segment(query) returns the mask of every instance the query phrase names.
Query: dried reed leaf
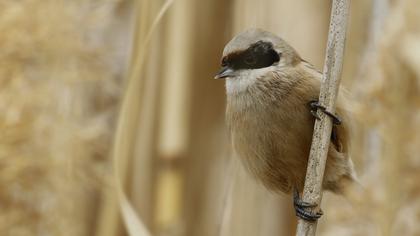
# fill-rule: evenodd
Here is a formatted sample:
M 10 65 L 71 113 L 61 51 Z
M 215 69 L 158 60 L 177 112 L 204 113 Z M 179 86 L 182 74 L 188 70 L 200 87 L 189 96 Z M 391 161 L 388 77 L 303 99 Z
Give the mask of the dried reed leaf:
M 135 59 L 132 69 L 129 75 L 128 82 L 122 103 L 115 136 L 113 154 L 116 188 L 123 218 L 126 227 L 130 235 L 139 235 L 143 236 L 151 235 L 147 228 L 135 212 L 135 210 L 124 192 L 122 185 L 125 180 L 126 171 L 128 160 L 130 157 L 131 150 L 133 150 L 132 142 L 128 140 L 136 138 L 136 130 L 132 128 L 135 127 L 138 121 L 140 109 L 134 104 L 136 104 L 143 99 L 143 94 L 140 93 L 142 84 L 140 80 L 149 79 L 140 77 L 146 58 L 147 48 L 152 36 L 159 24 L 162 18 L 173 2 L 173 0 L 168 0 L 163 5 L 151 25 L 149 30 L 143 40 L 137 42 L 140 54 L 134 57 Z

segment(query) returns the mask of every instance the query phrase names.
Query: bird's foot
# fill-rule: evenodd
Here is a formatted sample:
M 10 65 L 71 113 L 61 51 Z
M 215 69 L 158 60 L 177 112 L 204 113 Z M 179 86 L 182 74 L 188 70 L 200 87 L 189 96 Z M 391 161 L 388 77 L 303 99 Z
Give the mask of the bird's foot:
M 311 109 L 311 113 L 316 119 L 320 120 L 320 118 L 317 112 L 318 108 L 320 110 L 327 115 L 331 117 L 334 125 L 340 125 L 342 122 L 340 118 L 336 115 L 329 111 L 323 106 L 319 104 L 318 100 L 313 100 L 309 102 L 309 105 Z
M 297 216 L 302 219 L 308 221 L 313 222 L 319 219 L 323 214 L 322 210 L 320 208 L 318 212 L 313 212 L 309 209 L 306 208 L 311 208 L 318 206 L 317 205 L 317 204 L 305 202 L 299 197 L 299 193 L 297 189 L 295 189 L 293 198 L 294 200 L 294 207 L 296 212 L 296 216 Z

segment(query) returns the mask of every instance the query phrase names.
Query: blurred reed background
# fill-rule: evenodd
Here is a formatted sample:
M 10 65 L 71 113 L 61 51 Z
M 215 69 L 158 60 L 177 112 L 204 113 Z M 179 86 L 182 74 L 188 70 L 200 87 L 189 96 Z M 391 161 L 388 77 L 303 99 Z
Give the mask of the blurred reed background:
M 267 191 L 247 175 L 231 150 L 224 120 L 224 82 L 212 79 L 218 68 L 223 47 L 233 35 L 250 27 L 259 27 L 275 32 L 291 43 L 305 59 L 322 69 L 328 27 L 331 1 L 275 0 L 221 0 L 205 1 L 183 0 L 88 0 L 20 0 L 0 1 L 0 235 L 22 236 L 31 235 L 111 236 L 127 234 L 127 226 L 136 226 L 133 215 L 121 218 L 120 209 L 126 197 L 141 221 L 153 235 L 181 236 L 294 235 L 296 222 L 290 196 L 276 195 Z M 350 90 L 354 102 L 352 106 L 357 122 L 354 128 L 352 155 L 366 192 L 350 192 L 347 199 L 326 193 L 323 203 L 324 214 L 318 230 L 319 235 L 420 235 L 420 96 L 420 2 L 416 0 L 370 0 L 352 2 L 343 76 L 343 83 Z M 118 187 L 122 187 L 124 194 L 118 194 Z

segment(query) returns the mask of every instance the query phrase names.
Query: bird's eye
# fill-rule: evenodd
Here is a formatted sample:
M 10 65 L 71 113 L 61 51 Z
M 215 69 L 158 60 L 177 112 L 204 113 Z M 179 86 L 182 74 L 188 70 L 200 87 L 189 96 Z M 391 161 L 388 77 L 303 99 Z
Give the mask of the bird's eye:
M 245 57 L 244 62 L 249 65 L 255 65 L 256 63 L 256 58 L 251 55 L 249 55 Z
M 229 66 L 228 65 L 227 60 L 225 56 L 222 60 L 221 65 L 223 67 Z

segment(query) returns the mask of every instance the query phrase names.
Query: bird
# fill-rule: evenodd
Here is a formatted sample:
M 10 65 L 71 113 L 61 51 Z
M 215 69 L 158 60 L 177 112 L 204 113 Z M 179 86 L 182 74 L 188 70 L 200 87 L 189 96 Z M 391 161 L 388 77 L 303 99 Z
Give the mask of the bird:
M 323 213 L 321 209 L 314 211 L 310 209 L 317 206 L 303 201 L 300 197 L 303 190 L 315 119 L 319 119 L 317 110 L 324 112 L 333 120 L 333 125 L 322 188 L 337 194 L 343 194 L 345 187 L 357 181 L 353 163 L 349 155 L 351 122 L 352 118 L 347 108 L 347 99 L 343 92 L 338 94 L 335 113 L 329 111 L 318 103 L 322 74 L 311 64 L 300 57 L 296 50 L 280 37 L 270 32 L 256 28 L 252 28 L 240 33 L 228 42 L 223 51 L 220 70 L 214 79 L 225 79 L 226 97 L 226 120 L 234 152 L 238 155 L 246 169 L 260 182 L 270 190 L 288 194 L 293 192 L 294 205 L 297 216 L 305 220 L 316 221 Z

